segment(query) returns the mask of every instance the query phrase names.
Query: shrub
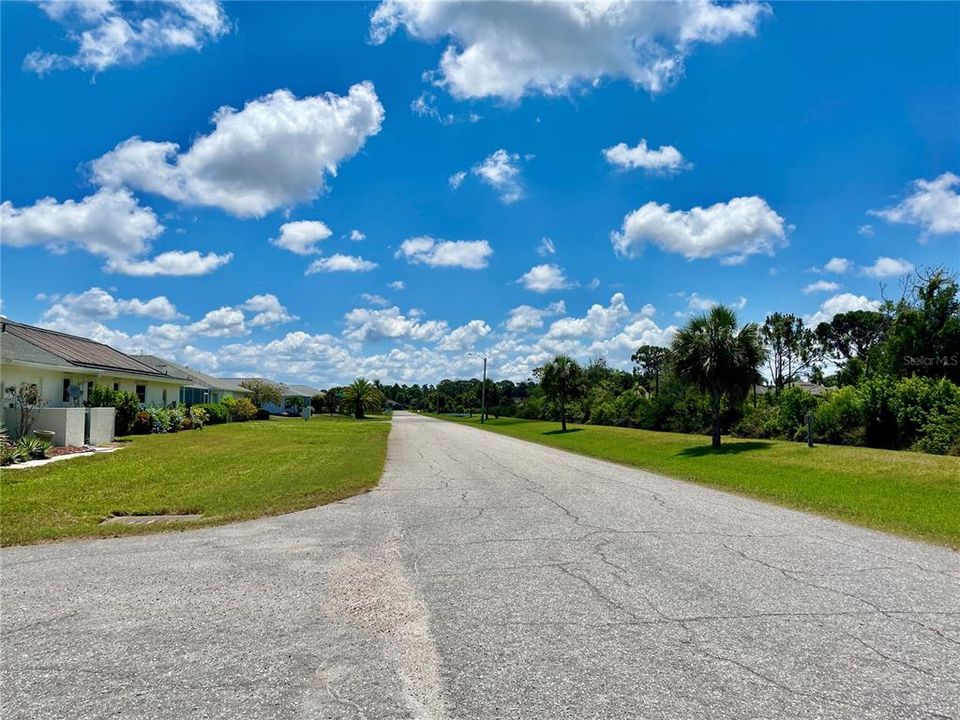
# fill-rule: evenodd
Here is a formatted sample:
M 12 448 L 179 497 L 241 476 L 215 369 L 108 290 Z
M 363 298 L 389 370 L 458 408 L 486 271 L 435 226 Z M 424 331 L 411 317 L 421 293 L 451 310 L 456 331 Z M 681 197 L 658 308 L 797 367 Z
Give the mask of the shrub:
M 226 396 L 221 399 L 220 404 L 227 410 L 228 414 L 228 420 L 234 420 L 234 412 L 237 400 L 231 396 Z
M 120 436 L 130 434 L 133 430 L 134 421 L 140 408 L 139 399 L 135 393 L 114 390 L 99 384 L 95 384 L 86 404 L 89 407 L 112 407 L 116 408 L 115 421 L 115 434 Z
M 198 406 L 195 406 L 188 408 L 187 413 L 193 427 L 199 429 L 203 427 L 207 424 L 209 417 L 209 413 L 203 408 Z
M 861 444 L 864 440 L 864 403 L 859 390 L 854 387 L 847 386 L 829 392 L 817 408 L 815 414 L 814 425 L 816 438 L 823 442 L 841 444 Z
M 818 404 L 818 398 L 810 393 L 798 387 L 787 387 L 781 391 L 779 398 L 775 400 L 779 407 L 779 437 L 790 440 L 804 440 L 806 436 L 806 416 L 808 412 L 814 412 Z
M 252 420 L 258 417 L 258 410 L 252 401 L 246 397 L 242 397 L 234 401 L 232 408 L 232 419 L 238 421 L 247 421 Z
M 136 413 L 132 426 L 131 431 L 134 434 L 148 434 L 151 432 L 152 424 L 152 415 L 146 410 L 141 410 Z
M 741 419 L 732 427 L 732 434 L 742 438 L 763 439 L 777 437 L 780 431 L 780 409 L 778 405 L 768 399 L 768 395 L 763 395 L 755 405 L 752 401 L 746 404 Z
M 939 413 L 933 413 L 928 418 L 921 431 L 917 441 L 913 444 L 913 449 L 924 452 L 943 455 L 950 454 L 960 454 L 960 413 L 956 413 L 951 416 L 944 415 Z
M 206 423 L 211 425 L 229 422 L 231 418 L 229 411 L 226 405 L 221 403 L 206 403 L 193 405 L 191 409 L 200 410 L 207 414 L 207 418 Z

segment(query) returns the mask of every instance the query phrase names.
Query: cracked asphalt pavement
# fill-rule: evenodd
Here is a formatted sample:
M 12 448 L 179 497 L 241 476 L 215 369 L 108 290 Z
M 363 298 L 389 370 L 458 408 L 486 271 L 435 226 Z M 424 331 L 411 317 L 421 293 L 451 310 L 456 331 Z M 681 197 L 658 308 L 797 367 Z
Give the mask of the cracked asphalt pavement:
M 312 510 L 212 529 L 2 550 L 2 717 L 7 718 L 574 718 L 960 718 L 960 560 L 955 552 L 446 422 L 397 413 L 381 486 L 369 493 Z

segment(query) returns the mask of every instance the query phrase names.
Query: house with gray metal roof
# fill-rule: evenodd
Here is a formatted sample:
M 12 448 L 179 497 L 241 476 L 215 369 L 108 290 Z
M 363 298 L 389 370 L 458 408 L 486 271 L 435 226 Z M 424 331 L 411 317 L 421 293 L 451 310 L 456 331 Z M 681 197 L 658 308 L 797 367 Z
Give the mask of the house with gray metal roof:
M 0 318 L 0 393 L 5 408 L 9 405 L 8 390 L 24 383 L 37 386 L 50 408 L 79 406 L 86 401 L 95 383 L 134 394 L 146 405 L 168 405 L 179 400 L 181 386 L 190 382 L 189 378 L 171 370 L 163 371 L 103 343 L 81 337 Z
M 163 372 L 173 372 L 191 381 L 180 389 L 180 402 L 187 404 L 202 403 L 218 403 L 223 399 L 229 397 L 247 397 L 252 394 L 250 390 L 241 386 L 239 380 L 218 378 L 155 355 L 135 356 L 143 362 Z
M 244 378 L 219 378 L 220 382 L 229 381 L 239 383 L 247 381 L 256 381 L 269 382 L 282 387 L 283 405 L 268 403 L 262 408 L 273 414 L 299 414 L 298 404 L 309 405 L 311 398 L 317 395 L 324 395 L 323 391 L 309 386 L 296 384 L 290 385 L 259 377 L 248 377 Z

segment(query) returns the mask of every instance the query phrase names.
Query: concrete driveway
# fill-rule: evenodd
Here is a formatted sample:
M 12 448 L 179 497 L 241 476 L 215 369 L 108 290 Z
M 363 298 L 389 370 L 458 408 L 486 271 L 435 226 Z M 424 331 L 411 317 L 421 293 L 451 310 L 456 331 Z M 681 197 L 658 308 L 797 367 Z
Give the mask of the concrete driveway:
M 574 718 L 960 718 L 960 558 L 949 551 L 448 423 L 398 413 L 381 486 L 370 493 L 315 510 L 206 530 L 114 540 L 64 543 L 2 550 L 2 717 L 7 718 Z

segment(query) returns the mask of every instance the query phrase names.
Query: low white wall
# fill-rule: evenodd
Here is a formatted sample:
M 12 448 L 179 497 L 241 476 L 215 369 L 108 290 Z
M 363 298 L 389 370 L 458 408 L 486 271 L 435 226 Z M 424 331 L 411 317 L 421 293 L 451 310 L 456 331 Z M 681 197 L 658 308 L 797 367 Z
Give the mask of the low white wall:
M 91 408 L 86 411 L 87 429 L 86 427 L 87 443 L 91 445 L 102 445 L 110 443 L 114 440 L 115 419 L 116 409 L 109 406 L 109 408 Z
M 53 445 L 58 446 L 68 445 L 81 446 L 85 444 L 85 408 L 46 408 L 40 412 L 37 420 L 30 429 L 31 433 L 35 430 L 50 430 L 54 432 Z M 11 437 L 19 437 L 19 413 L 16 409 L 4 408 L 4 422 Z

